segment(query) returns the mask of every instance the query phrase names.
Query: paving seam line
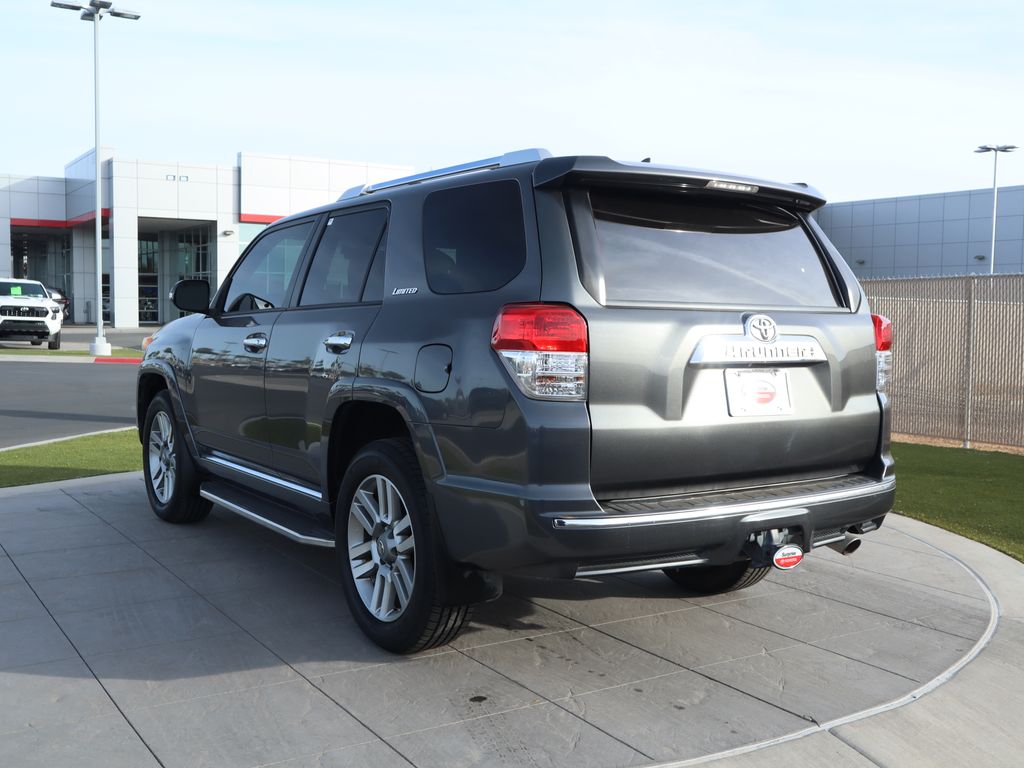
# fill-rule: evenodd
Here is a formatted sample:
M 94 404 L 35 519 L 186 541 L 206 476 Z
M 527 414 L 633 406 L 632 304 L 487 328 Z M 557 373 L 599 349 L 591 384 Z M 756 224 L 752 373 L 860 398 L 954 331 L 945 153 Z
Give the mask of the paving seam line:
M 957 661 L 941 674 L 901 697 L 889 702 L 812 726 L 786 735 L 699 757 L 653 764 L 647 768 L 684 768 L 753 752 L 799 739 L 817 733 L 831 733 L 832 729 L 878 715 L 909 704 L 945 684 L 984 650 L 994 635 L 1001 614 L 998 600 L 985 581 L 974 569 L 959 558 L 921 538 L 905 531 L 899 531 L 903 535 L 916 540 L 936 550 L 959 565 L 978 583 L 987 599 L 990 607 L 990 619 L 985 631 L 968 653 Z
M 46 445 L 84 437 L 88 437 L 138 429 L 134 426 L 94 431 L 80 434 L 61 437 L 40 441 L 8 447 L 0 448 L 0 453 L 15 450 Z M 69 478 L 70 481 L 79 478 Z

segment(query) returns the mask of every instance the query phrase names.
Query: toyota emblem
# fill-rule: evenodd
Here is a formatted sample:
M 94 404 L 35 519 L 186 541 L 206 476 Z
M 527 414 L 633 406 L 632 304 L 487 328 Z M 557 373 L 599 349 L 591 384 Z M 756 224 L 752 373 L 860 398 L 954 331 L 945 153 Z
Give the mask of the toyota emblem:
M 746 321 L 746 334 L 752 338 L 764 343 L 773 343 L 777 338 L 778 334 L 776 324 L 768 315 L 756 314 L 749 317 Z

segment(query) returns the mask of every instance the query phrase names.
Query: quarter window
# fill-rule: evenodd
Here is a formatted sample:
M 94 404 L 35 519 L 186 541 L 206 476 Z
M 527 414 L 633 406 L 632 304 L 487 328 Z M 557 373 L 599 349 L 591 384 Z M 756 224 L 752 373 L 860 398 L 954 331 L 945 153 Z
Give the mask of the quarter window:
M 507 180 L 436 191 L 428 195 L 424 203 L 423 222 L 425 267 L 428 284 L 435 293 L 448 294 L 490 291 L 504 286 L 523 270 L 526 260 L 526 243 L 523 211 L 518 182 Z
M 386 212 L 383 208 L 330 217 L 315 254 L 299 302 L 301 306 L 347 303 L 359 302 L 369 265 L 382 234 L 387 218 Z
M 287 300 L 288 293 L 305 244 L 312 228 L 312 222 L 306 222 L 268 233 L 253 245 L 231 278 L 224 304 L 225 312 L 247 312 L 271 309 L 283 306 Z

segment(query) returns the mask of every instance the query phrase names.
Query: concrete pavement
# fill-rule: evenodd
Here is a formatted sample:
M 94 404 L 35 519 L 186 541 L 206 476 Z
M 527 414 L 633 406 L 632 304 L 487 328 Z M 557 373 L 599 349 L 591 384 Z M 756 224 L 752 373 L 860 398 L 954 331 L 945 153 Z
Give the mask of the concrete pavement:
M 1023 566 L 984 547 L 911 520 L 893 518 L 851 558 L 818 549 L 794 572 L 777 574 L 746 592 L 710 598 L 686 596 L 658 573 L 568 582 L 510 581 L 503 599 L 481 607 L 471 628 L 447 647 L 412 657 L 396 657 L 378 650 L 353 627 L 342 598 L 330 552 L 298 546 L 218 508 L 200 526 L 170 526 L 151 516 L 138 473 L 0 492 L 0 766 L 252 766 L 263 765 L 570 766 L 679 765 L 716 758 L 721 766 L 869 765 L 1017 765 L 1024 750 L 1024 717 L 1019 706 L 1024 652 Z M 1005 612 L 996 624 L 986 583 L 999 598 Z M 947 682 L 945 675 L 980 649 L 980 653 Z M 904 707 L 885 707 L 938 685 Z M 981 578 L 959 564 L 932 544 L 965 561 Z

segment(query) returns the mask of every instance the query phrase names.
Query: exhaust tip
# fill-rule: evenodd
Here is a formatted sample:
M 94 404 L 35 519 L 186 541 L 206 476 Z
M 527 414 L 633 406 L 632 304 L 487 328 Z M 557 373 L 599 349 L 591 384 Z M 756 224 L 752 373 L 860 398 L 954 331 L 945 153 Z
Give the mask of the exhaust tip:
M 847 534 L 845 540 L 831 542 L 825 545 L 826 546 L 845 556 L 853 554 L 861 546 L 862 540 Z

